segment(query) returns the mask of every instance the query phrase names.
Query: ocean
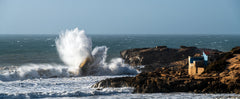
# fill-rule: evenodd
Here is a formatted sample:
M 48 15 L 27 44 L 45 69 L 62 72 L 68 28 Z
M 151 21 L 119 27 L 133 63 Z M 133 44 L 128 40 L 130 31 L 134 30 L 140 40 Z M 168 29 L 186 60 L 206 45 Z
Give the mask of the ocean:
M 214 98 L 240 98 L 240 95 L 234 94 L 206 94 L 184 93 L 165 93 L 143 94 L 132 94 L 133 88 L 106 88 L 102 89 L 90 88 L 95 83 L 103 79 L 115 77 L 134 76 L 140 72 L 123 63 L 123 61 L 120 57 L 120 51 L 133 48 L 146 48 L 165 45 L 171 48 L 178 48 L 182 45 L 187 46 L 195 46 L 199 48 L 206 48 L 217 49 L 221 51 L 229 51 L 234 47 L 240 45 L 240 35 L 159 35 L 155 34 L 145 35 L 142 34 L 138 35 L 131 34 L 99 35 L 88 34 L 81 30 L 76 29 L 72 30 L 68 30 L 61 34 L 0 34 L 0 98 L 80 98 L 138 98 Z M 82 64 L 87 57 L 92 61 L 87 63 L 88 68 L 85 72 L 79 68 L 79 64 Z
M 92 39 L 93 47 L 100 46 L 104 45 L 108 47 L 108 54 L 107 61 L 115 57 L 120 57 L 120 51 L 127 49 L 136 48 L 154 47 L 157 46 L 165 45 L 171 48 L 178 48 L 182 45 L 189 46 L 195 46 L 201 48 L 206 48 L 217 49 L 221 51 L 229 51 L 236 46 L 240 46 L 240 35 L 153 35 L 155 34 L 149 35 L 120 35 L 118 34 L 114 35 L 86 35 Z M 44 35 L 36 34 L 23 34 L 19 35 L 9 34 L 4 34 L 6 35 L 0 34 L 0 66 L 16 65 L 20 65 L 28 63 L 62 63 L 57 53 L 56 48 L 55 41 L 58 35 L 43 34 Z

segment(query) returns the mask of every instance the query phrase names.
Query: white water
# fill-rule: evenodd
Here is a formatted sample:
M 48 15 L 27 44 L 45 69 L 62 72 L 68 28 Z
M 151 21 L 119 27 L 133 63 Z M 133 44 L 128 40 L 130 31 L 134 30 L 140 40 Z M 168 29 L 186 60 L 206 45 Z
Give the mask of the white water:
M 106 63 L 105 61 L 107 56 L 107 52 L 108 48 L 105 46 L 101 46 L 95 47 L 92 51 L 92 43 L 91 39 L 86 36 L 83 30 L 78 30 L 78 28 L 77 28 L 73 30 L 68 30 L 60 35 L 56 40 L 56 47 L 58 52 L 61 59 L 65 64 L 66 65 L 54 64 L 27 64 L 20 66 L 14 66 L 15 68 L 0 69 L 0 80 L 3 81 L 23 80 L 26 79 L 45 78 L 62 77 L 85 76 L 94 75 L 112 75 L 137 74 L 138 72 L 130 66 L 126 64 L 124 64 L 122 59 L 120 58 L 116 58 L 112 59 L 110 63 Z M 91 57 L 93 60 L 93 62 L 86 65 L 88 69 L 83 72 L 79 66 L 87 57 Z
M 73 76 L 68 72 L 68 68 L 65 66 L 54 64 L 27 64 L 19 67 L 17 66 L 13 67 L 5 69 L 6 70 L 1 70 L 0 79 L 2 81 L 22 80 L 26 79 L 43 78 L 61 77 L 66 77 Z
M 98 95 L 108 95 L 122 93 L 128 93 L 132 92 L 133 88 L 109 88 L 98 90 L 94 89 L 96 88 L 91 88 L 92 85 L 98 81 L 103 79 L 115 77 L 120 77 L 118 76 L 87 76 L 83 77 L 78 77 L 58 78 L 37 79 L 19 80 L 8 82 L 0 82 L 0 98 L 27 98 L 34 98 L 55 97 L 82 97 Z
M 22 99 L 29 98 L 57 98 L 57 99 L 62 97 L 63 99 L 70 98 L 70 99 L 75 98 L 89 98 L 94 99 L 98 98 L 105 99 L 132 99 L 132 98 L 136 99 L 143 98 L 148 99 L 153 98 L 157 99 L 161 98 L 166 99 L 186 99 L 186 98 L 190 99 L 194 98 L 199 99 L 225 98 L 236 98 L 234 99 L 240 98 L 240 95 L 236 94 L 206 94 L 184 93 L 164 93 L 142 94 L 132 94 L 133 88 L 121 87 L 123 88 L 100 88 L 98 89 L 90 87 L 98 81 L 99 81 L 103 79 L 117 77 L 123 77 L 121 76 L 85 76 L 83 77 L 79 77 L 57 78 L 37 79 L 19 80 L 8 82 L 1 82 L 0 80 L 0 98 L 14 99 L 17 98 L 17 99 L 22 98 Z
M 72 30 L 68 30 L 64 33 L 60 34 L 59 38 L 56 40 L 56 44 L 57 50 L 62 61 L 67 65 L 68 65 L 73 72 L 78 72 L 79 70 L 79 65 L 89 56 L 93 56 L 91 55 L 92 49 L 92 44 L 91 39 L 88 38 L 85 34 L 83 30 L 79 31 L 77 27 L 76 29 Z
M 60 57 L 65 64 L 69 66 L 69 71 L 74 73 L 76 75 L 106 75 L 119 74 L 117 75 L 126 74 L 135 74 L 138 72 L 132 68 L 128 65 L 127 64 L 123 64 L 123 60 L 120 58 L 112 59 L 110 64 L 109 62 L 109 64 L 105 62 L 107 56 L 107 52 L 108 48 L 105 46 L 99 46 L 95 47 L 92 51 L 92 43 L 91 39 L 86 36 L 83 30 L 78 30 L 78 28 L 73 29 L 75 30 L 68 30 L 64 33 L 60 35 L 56 42 L 57 51 L 58 51 Z M 94 61 L 87 65 L 87 71 L 82 72 L 80 67 L 79 66 L 84 60 L 89 57 Z
M 121 58 L 115 58 L 110 61 L 110 63 L 106 63 L 105 60 L 107 56 L 107 52 L 108 48 L 105 46 L 98 46 L 92 50 L 92 41 L 84 33 L 84 31 L 81 31 L 77 29 L 67 31 L 59 36 L 59 37 L 56 41 L 57 50 L 61 59 L 66 65 L 58 64 L 27 64 L 20 66 L 6 66 L 0 67 L 0 98 L 51 98 L 75 98 L 99 98 L 105 99 L 120 98 L 124 99 L 135 98 L 183 98 L 240 98 L 240 95 L 234 94 L 205 94 L 183 93 L 166 93 L 144 94 L 132 94 L 133 88 L 107 88 L 101 89 L 91 88 L 92 85 L 99 81 L 107 78 L 120 77 L 127 76 L 123 74 L 135 74 L 138 72 L 127 65 L 123 63 Z M 80 70 L 79 65 L 87 56 L 91 56 L 93 58 L 93 62 L 88 65 L 88 71 L 81 73 L 81 68 Z M 106 75 L 104 76 L 90 76 L 92 75 Z M 75 74 L 76 72 L 80 72 L 80 74 Z M 115 76 L 117 75 L 123 75 L 121 76 Z

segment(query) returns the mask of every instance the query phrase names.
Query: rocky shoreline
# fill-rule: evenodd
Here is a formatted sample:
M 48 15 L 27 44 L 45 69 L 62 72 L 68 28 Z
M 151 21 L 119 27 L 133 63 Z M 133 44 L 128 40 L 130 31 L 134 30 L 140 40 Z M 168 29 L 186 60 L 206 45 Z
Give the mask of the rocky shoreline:
M 207 93 L 235 93 L 240 94 L 240 47 L 234 47 L 231 51 L 227 52 L 222 52 L 217 50 L 209 49 L 204 49 L 193 47 L 180 46 L 180 49 L 167 48 L 166 46 L 158 46 L 154 48 L 142 48 L 125 50 L 120 53 L 125 62 L 126 63 L 137 68 L 142 71 L 143 72 L 133 77 L 127 77 L 111 78 L 103 80 L 98 82 L 91 87 L 95 88 L 118 87 L 134 87 L 134 93 L 146 93 L 169 92 L 184 92 Z M 210 58 L 209 63 L 202 74 L 193 76 L 188 74 L 188 61 L 187 56 L 199 56 L 203 50 L 212 53 L 212 57 Z M 143 68 L 138 68 L 141 64 L 146 66 Z
M 187 65 L 188 63 L 188 56 L 197 56 L 201 54 L 203 50 L 207 50 L 217 56 L 214 57 L 216 57 L 223 52 L 213 49 L 200 48 L 192 47 L 180 46 L 180 48 L 179 49 L 173 48 L 167 48 L 167 46 L 157 46 L 154 48 L 138 48 L 125 50 L 120 52 L 121 57 L 126 61 L 123 61 L 127 64 L 131 64 L 130 65 L 135 67 L 138 68 L 138 66 L 144 65 L 146 67 L 144 68 L 139 68 L 139 70 L 149 72 L 153 71 L 157 68 L 162 67 L 179 67 L 181 68 Z

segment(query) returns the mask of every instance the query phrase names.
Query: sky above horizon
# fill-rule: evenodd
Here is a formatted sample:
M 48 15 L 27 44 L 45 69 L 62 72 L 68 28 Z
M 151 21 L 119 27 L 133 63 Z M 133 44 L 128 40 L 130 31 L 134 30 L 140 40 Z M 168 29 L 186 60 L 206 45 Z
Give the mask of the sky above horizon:
M 87 34 L 240 34 L 240 0 L 0 0 L 0 34 L 57 34 L 68 29 L 73 29 L 77 27 L 85 30 Z

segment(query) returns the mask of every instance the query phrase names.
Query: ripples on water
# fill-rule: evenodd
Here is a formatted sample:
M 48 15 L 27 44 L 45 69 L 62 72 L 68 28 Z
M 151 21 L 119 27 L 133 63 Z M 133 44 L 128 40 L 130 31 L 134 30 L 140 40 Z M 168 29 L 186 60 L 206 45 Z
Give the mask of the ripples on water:
M 201 48 L 208 48 L 217 49 L 223 51 L 229 51 L 232 47 L 239 46 L 240 39 L 240 35 L 211 35 L 207 36 L 203 35 L 87 35 L 92 39 L 93 43 L 93 48 L 96 46 L 104 45 L 109 48 L 107 61 L 114 57 L 120 57 L 120 51 L 126 49 L 134 48 L 153 47 L 161 45 L 167 45 L 168 47 L 177 48 L 182 45 L 189 46 L 195 46 Z M 0 65 L 20 65 L 26 63 L 62 63 L 58 56 L 56 49 L 55 43 L 55 39 L 56 39 L 58 35 L 0 35 Z
M 60 59 L 56 50 L 55 41 L 58 35 L 0 35 L 0 69 L 1 77 L 5 77 L 7 80 L 12 77 L 16 77 L 16 79 L 12 81 L 0 81 L 0 97 L 11 98 L 33 98 L 56 97 L 66 97 L 104 98 L 193 98 L 191 97 L 200 98 L 240 98 L 240 96 L 235 94 L 205 94 L 183 93 L 167 93 L 145 94 L 131 94 L 133 88 L 112 88 L 102 89 L 98 90 L 91 88 L 91 85 L 102 79 L 113 77 L 118 77 L 116 76 L 95 76 L 79 77 L 63 76 L 63 78 L 52 78 L 47 75 L 41 77 L 47 77 L 44 79 L 37 77 L 33 79 L 27 77 L 21 80 L 22 74 L 27 74 L 31 75 L 39 73 L 39 70 L 45 72 L 40 68 L 44 68 L 45 64 L 52 64 L 63 65 Z M 229 51 L 232 47 L 239 46 L 240 39 L 240 35 L 208 35 L 210 36 L 202 35 L 87 35 L 92 39 L 93 47 L 100 46 L 104 45 L 108 47 L 107 61 L 109 61 L 113 58 L 120 57 L 119 51 L 132 48 L 154 47 L 156 46 L 165 45 L 172 48 L 178 48 L 182 45 L 189 46 L 195 46 L 201 48 L 206 48 L 217 49 L 223 51 Z M 31 72 L 24 73 L 13 71 L 19 68 L 15 66 L 21 66 L 28 63 L 41 64 L 38 69 L 32 71 L 27 68 L 24 68 Z M 65 67 L 59 69 L 50 66 L 56 72 L 61 74 L 64 73 Z M 12 72 L 12 75 L 6 76 L 8 71 Z M 31 65 L 30 67 L 35 67 Z

